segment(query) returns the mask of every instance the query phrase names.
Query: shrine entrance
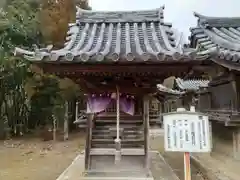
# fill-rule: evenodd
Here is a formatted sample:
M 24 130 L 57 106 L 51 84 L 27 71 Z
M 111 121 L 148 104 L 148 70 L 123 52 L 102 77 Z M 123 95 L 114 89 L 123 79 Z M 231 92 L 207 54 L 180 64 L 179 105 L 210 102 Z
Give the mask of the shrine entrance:
M 100 172 L 112 172 L 121 171 L 128 175 L 132 173 L 147 177 L 151 177 L 151 173 L 149 165 L 150 158 L 149 143 L 149 126 L 150 122 L 149 115 L 149 102 L 152 96 L 158 91 L 157 84 L 161 84 L 168 76 L 184 77 L 194 69 L 203 69 L 210 64 L 209 62 L 196 55 L 194 50 L 183 47 L 179 33 L 173 30 L 171 24 L 165 23 L 163 13 L 164 7 L 156 9 L 147 11 L 119 12 L 95 12 L 77 9 L 77 20 L 75 24 L 70 24 L 67 41 L 64 48 L 59 50 L 42 49 L 32 52 L 17 48 L 15 54 L 22 55 L 36 64 L 42 67 L 44 71 L 52 73 L 62 77 L 67 77 L 75 81 L 87 95 L 87 134 L 85 150 L 85 169 L 88 174 Z

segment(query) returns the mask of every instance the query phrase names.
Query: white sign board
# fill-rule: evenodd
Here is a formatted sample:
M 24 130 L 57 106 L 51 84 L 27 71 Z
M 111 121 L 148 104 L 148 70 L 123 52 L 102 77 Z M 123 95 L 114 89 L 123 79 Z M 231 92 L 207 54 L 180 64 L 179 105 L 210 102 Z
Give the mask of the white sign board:
M 211 150 L 211 145 L 209 125 L 208 117 L 197 113 L 190 113 L 186 111 L 186 112 L 177 113 L 179 112 L 167 114 L 163 116 L 164 130 L 164 141 L 165 151 L 186 152 L 210 152 Z

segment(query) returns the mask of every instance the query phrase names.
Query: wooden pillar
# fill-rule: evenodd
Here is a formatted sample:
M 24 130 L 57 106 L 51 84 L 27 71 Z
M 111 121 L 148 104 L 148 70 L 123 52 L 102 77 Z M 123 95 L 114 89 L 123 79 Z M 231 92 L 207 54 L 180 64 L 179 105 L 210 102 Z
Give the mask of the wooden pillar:
M 176 104 L 177 108 L 179 108 L 183 107 L 182 103 L 182 99 L 181 98 L 177 98 L 176 100 Z
M 233 151 L 234 159 L 239 160 L 240 160 L 240 128 L 236 128 L 238 129 L 234 130 L 233 135 Z
M 92 127 L 94 115 L 93 113 L 89 114 L 87 116 L 87 134 L 85 148 L 85 170 L 89 170 L 90 166 L 90 152 L 91 148 L 92 132 Z
M 210 138 L 211 152 L 209 153 L 211 156 L 214 150 L 213 139 L 213 132 L 212 125 L 212 121 L 209 121 L 209 126 Z
M 144 144 L 145 160 L 145 165 L 146 169 L 149 169 L 149 96 L 147 95 L 143 97 L 143 112 L 144 128 Z
M 75 121 L 79 120 L 78 119 L 78 117 L 79 113 L 78 115 L 79 107 L 79 103 L 80 102 L 76 101 L 75 110 Z

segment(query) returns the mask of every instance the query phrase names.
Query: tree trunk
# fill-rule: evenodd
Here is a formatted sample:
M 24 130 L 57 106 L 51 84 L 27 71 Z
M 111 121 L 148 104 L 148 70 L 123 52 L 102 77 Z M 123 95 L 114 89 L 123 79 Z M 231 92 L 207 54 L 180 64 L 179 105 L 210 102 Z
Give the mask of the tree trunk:
M 67 140 L 68 140 L 69 135 L 68 132 L 69 134 L 69 130 L 68 115 L 68 102 L 65 102 L 65 109 L 64 124 L 64 141 Z
M 53 113 L 52 117 L 53 121 L 53 140 L 56 141 L 56 127 L 57 121 L 55 116 Z

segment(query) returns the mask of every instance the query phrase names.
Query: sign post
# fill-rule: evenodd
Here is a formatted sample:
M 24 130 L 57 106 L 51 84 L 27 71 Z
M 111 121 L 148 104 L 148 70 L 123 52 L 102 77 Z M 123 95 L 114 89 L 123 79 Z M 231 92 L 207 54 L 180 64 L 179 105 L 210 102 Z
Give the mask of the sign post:
M 191 180 L 190 152 L 194 152 L 205 153 L 211 151 L 211 147 L 209 123 L 208 116 L 201 113 L 195 112 L 195 108 L 191 106 L 191 111 L 187 111 L 183 108 L 180 108 L 175 112 L 168 113 L 163 115 L 164 131 L 164 145 L 165 151 L 178 152 L 184 152 L 184 170 L 185 180 Z
M 184 174 L 185 180 L 191 180 L 191 173 L 190 158 L 190 153 L 188 152 L 184 152 Z

